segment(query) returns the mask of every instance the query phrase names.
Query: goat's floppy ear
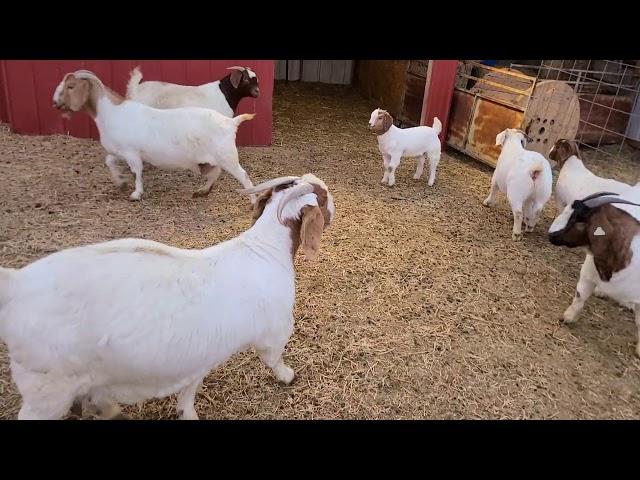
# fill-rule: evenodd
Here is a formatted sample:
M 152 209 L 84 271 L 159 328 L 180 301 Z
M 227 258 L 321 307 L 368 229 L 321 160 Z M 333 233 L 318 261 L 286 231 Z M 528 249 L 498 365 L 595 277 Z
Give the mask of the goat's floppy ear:
M 525 136 L 523 135 L 522 134 L 520 140 L 523 148 L 526 148 L 527 142 L 527 140 Z
M 385 132 L 389 130 L 391 127 L 393 123 L 393 119 L 391 115 L 387 112 L 386 111 L 383 115 L 383 128 Z
M 230 75 L 230 79 L 231 83 L 234 88 L 238 88 L 238 87 L 243 76 L 243 71 L 241 70 L 233 69 L 233 70 Z
M 318 206 L 306 206 L 302 208 L 302 223 L 300 232 L 301 242 L 301 246 L 306 260 L 315 260 L 319 252 L 322 233 L 324 229 L 324 216 L 321 210 Z
M 81 110 L 89 99 L 90 94 L 91 84 L 88 80 L 84 79 L 77 82 L 75 87 L 69 103 L 69 107 L 72 111 L 77 112 Z
M 506 136 L 506 130 L 505 130 L 501 132 L 496 136 L 496 145 L 498 146 L 502 146 L 504 143 Z
M 255 205 L 254 203 L 253 211 L 252 215 L 253 223 L 261 216 L 267 203 L 271 198 L 273 189 L 268 189 L 260 194 L 256 200 Z

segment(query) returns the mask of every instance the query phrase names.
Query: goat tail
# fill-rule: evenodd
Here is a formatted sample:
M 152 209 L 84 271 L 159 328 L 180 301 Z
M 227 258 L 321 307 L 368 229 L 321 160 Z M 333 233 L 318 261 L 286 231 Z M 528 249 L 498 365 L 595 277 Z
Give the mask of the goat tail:
M 127 84 L 126 97 L 131 99 L 133 95 L 135 95 L 137 87 L 138 87 L 143 77 L 140 66 L 136 66 L 130 73 L 130 78 Z
M 7 294 L 8 288 L 13 279 L 14 274 L 16 271 L 15 269 L 7 268 L 0 267 L 0 309 L 2 309 L 3 305 L 7 300 Z
M 234 124 L 235 122 L 236 127 L 238 126 L 245 121 L 251 120 L 257 115 L 254 113 L 247 113 L 245 114 L 241 114 L 233 118 Z
M 434 117 L 433 124 L 433 126 L 432 127 L 436 134 L 437 135 L 439 135 L 441 133 L 442 129 L 442 124 L 438 117 Z
M 545 169 L 541 160 L 538 160 L 536 163 L 529 168 L 529 173 L 534 183 L 543 171 Z

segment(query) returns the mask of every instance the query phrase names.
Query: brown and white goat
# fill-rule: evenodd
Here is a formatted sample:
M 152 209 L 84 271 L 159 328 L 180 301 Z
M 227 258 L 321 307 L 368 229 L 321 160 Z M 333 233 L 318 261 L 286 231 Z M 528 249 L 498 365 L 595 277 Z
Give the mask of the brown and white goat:
M 638 330 L 638 342 L 636 346 L 636 353 L 640 358 L 640 276 L 640 203 L 640 194 L 620 196 L 616 193 L 603 192 L 594 194 L 568 205 L 554 221 L 549 230 L 549 239 L 552 244 L 571 248 L 582 247 L 587 249 L 587 256 L 582 266 L 573 302 L 564 313 L 563 318 L 564 323 L 572 323 L 576 321 L 586 301 L 594 292 L 597 287 L 606 295 L 621 303 L 629 303 L 635 306 L 635 320 Z

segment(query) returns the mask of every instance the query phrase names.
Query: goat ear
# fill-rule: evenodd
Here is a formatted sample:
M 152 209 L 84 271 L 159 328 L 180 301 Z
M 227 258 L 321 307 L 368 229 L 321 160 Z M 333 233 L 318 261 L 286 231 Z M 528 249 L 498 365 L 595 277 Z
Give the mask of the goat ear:
M 501 132 L 496 136 L 496 145 L 498 146 L 502 146 L 505 140 L 506 134 L 506 130 Z
M 524 134 L 521 134 L 521 136 L 520 140 L 523 148 L 526 148 L 527 142 L 527 140 Z
M 69 105 L 69 107 L 72 111 L 77 112 L 81 110 L 89 99 L 91 85 L 88 80 L 82 80 L 77 83 L 71 98 Z
M 238 88 L 239 85 L 243 75 L 243 71 L 234 69 L 231 73 L 230 75 L 230 79 L 231 83 L 234 88 Z
M 301 242 L 301 246 L 306 260 L 315 260 L 319 252 L 322 233 L 324 229 L 324 216 L 321 210 L 318 206 L 305 206 L 302 210 L 302 223 L 300 232 Z
M 387 112 L 385 112 L 383 116 L 383 127 L 385 132 L 389 130 L 391 127 L 393 123 L 393 119 L 391 115 Z
M 273 189 L 268 189 L 259 195 L 257 199 L 253 208 L 252 218 L 254 224 L 262 214 L 267 203 L 271 198 Z

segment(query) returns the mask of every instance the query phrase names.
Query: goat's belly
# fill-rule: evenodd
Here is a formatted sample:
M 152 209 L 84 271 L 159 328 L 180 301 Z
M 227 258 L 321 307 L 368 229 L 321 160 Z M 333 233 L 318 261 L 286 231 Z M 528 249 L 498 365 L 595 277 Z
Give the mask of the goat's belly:
M 597 284 L 600 291 L 609 297 L 621 303 L 627 303 L 640 304 L 640 275 L 628 275 L 621 278 L 617 278 L 615 273 L 611 280 L 608 282 L 601 281 Z

